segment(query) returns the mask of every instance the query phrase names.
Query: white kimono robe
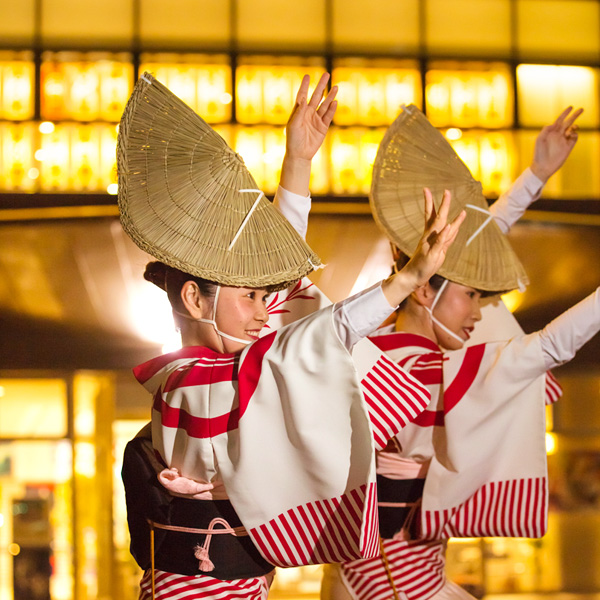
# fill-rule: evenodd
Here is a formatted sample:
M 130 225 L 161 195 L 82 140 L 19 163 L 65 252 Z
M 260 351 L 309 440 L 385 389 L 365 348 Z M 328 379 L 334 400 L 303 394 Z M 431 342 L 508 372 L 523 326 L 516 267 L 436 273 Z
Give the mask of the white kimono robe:
M 430 399 L 422 386 L 371 345 L 362 349 L 359 372 L 333 325 L 331 306 L 278 330 L 249 345 L 240 355 L 219 354 L 205 348 L 190 347 L 149 361 L 133 371 L 140 382 L 154 395 L 152 443 L 168 467 L 176 467 L 183 476 L 201 481 L 223 480 L 229 499 L 246 530 L 265 559 L 278 566 L 293 566 L 377 556 L 379 552 L 374 453 L 425 407 Z

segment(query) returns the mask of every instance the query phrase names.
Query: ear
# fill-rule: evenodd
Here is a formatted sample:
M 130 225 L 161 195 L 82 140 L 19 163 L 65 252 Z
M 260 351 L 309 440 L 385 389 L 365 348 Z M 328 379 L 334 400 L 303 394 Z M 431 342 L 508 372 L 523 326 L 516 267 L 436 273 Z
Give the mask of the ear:
M 432 305 L 436 295 L 436 292 L 428 282 L 421 286 L 414 291 L 411 296 L 419 305 L 429 307 Z
M 186 281 L 183 285 L 180 293 L 183 305 L 192 318 L 204 318 L 208 305 L 207 299 L 202 294 L 197 284 L 193 281 Z

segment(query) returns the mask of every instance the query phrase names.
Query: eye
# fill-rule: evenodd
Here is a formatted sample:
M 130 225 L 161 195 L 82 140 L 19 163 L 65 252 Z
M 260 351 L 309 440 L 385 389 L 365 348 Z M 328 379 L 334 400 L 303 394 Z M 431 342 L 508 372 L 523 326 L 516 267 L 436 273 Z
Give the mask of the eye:
M 271 295 L 270 293 L 265 293 L 262 300 L 265 304 L 267 303 Z
M 255 298 L 255 291 L 251 291 L 246 294 L 246 297 L 250 298 L 252 300 L 256 299 Z

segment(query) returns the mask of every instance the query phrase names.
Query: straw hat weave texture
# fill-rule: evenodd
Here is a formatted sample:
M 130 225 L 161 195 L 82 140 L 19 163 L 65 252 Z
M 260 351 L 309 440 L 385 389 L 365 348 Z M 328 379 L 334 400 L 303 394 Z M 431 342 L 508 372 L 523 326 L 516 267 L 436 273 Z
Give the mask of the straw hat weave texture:
M 386 133 L 379 148 L 374 165 L 370 198 L 372 212 L 377 223 L 391 241 L 410 257 L 414 251 L 424 229 L 423 187 L 431 188 L 436 205 L 440 202 L 445 188 L 452 192 L 452 203 L 449 218 L 454 219 L 464 207 L 467 214 L 456 239 L 450 249 L 438 274 L 454 282 L 490 292 L 502 292 L 524 287 L 528 282 L 525 271 L 506 238 L 489 214 L 489 208 L 481 187 L 444 137 L 414 105 L 405 107 Z
M 119 204 L 122 227 L 139 247 L 164 263 L 190 274 L 225 285 L 258 288 L 268 286 L 283 287 L 305 275 L 321 264 L 319 259 L 288 222 L 264 196 L 242 160 L 207 123 L 156 79 L 146 73 L 138 82 L 129 100 L 120 123 L 118 140 Z

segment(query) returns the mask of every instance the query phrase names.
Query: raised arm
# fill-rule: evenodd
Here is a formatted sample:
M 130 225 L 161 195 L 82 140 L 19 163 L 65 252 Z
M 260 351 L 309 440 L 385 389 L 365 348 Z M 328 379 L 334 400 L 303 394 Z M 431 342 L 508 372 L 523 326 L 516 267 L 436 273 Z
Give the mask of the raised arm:
M 543 329 L 539 333 L 546 368 L 549 369 L 569 361 L 575 356 L 576 352 L 600 330 L 600 287 L 592 294 L 553 320 Z
M 573 112 L 572 107 L 567 107 L 557 118 L 554 123 L 544 127 L 536 139 L 533 158 L 530 167 L 526 169 L 516 181 L 508 192 L 504 194 L 491 206 L 490 211 L 501 230 L 506 234 L 531 204 L 538 199 L 547 180 L 562 167 L 575 145 L 578 138 L 576 120 L 583 111 L 581 108 Z
M 327 96 L 322 100 L 329 78 L 329 73 L 323 73 L 309 101 L 308 94 L 310 78 L 307 74 L 302 80 L 291 115 L 286 126 L 286 151 L 283 161 L 280 184 L 284 188 L 293 193 L 305 196 L 309 195 L 309 183 L 312 159 L 321 146 L 323 142 L 337 107 L 335 99 L 337 92 L 337 86 L 333 87 Z
M 309 76 L 305 75 L 300 86 L 295 103 L 286 128 L 286 151 L 282 166 L 280 185 L 275 196 L 274 203 L 302 237 L 305 237 L 311 204 L 309 185 L 312 159 L 322 144 L 338 104 L 334 99 L 338 88 L 334 86 L 325 99 L 321 102 L 329 76 L 326 72 L 321 78 L 309 102 L 307 102 L 308 89 L 310 80 Z

